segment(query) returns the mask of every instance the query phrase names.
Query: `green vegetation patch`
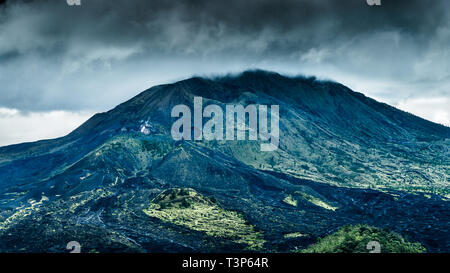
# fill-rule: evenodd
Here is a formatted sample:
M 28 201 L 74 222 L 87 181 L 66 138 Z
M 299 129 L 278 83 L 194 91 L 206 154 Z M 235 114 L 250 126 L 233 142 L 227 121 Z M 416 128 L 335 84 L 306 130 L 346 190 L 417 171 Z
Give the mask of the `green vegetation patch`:
M 155 158 L 159 158 L 163 157 L 173 150 L 173 148 L 170 142 L 161 138 L 162 139 L 142 139 L 141 141 L 143 149 L 147 152 L 151 153 Z
M 217 237 L 231 240 L 237 243 L 247 244 L 249 250 L 261 250 L 265 241 L 261 232 L 256 232 L 253 226 L 247 223 L 243 217 L 237 212 L 226 210 L 221 208 L 212 200 L 203 196 L 192 189 L 180 188 L 168 190 L 157 196 L 152 202 L 149 208 L 143 210 L 145 214 L 157 218 L 163 221 L 186 227 L 196 231 L 204 232 L 209 236 Z
M 372 241 L 380 243 L 382 253 L 421 253 L 427 251 L 420 243 L 408 242 L 399 234 L 367 225 L 357 225 L 355 226 L 344 226 L 336 232 L 319 240 L 318 242 L 301 251 L 304 253 L 369 253 L 370 249 L 367 249 L 367 244 Z
M 296 199 L 294 199 L 294 197 L 290 195 L 286 196 L 283 200 L 284 203 L 291 205 L 295 207 L 297 207 L 298 203 Z
M 1 221 L 0 222 L 0 232 L 8 229 L 15 224 L 16 224 L 32 214 L 33 213 L 39 211 L 42 204 L 47 201 L 49 200 L 46 196 L 42 196 L 40 201 L 37 202 L 36 200 L 32 199 L 28 200 L 29 205 L 20 207 L 11 215 L 7 218 Z
M 293 233 L 288 233 L 283 235 L 284 238 L 286 239 L 290 239 L 302 237 L 308 236 L 299 232 L 295 232 Z
M 301 192 L 301 197 L 305 200 L 317 206 L 321 207 L 325 209 L 334 211 L 338 209 L 338 207 L 335 207 L 318 198 L 308 194 L 302 193 Z

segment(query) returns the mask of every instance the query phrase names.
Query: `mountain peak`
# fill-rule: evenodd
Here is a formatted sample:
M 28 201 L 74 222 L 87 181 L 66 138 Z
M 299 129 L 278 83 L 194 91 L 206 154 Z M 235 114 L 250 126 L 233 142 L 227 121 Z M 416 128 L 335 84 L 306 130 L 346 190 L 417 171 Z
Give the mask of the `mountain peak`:
M 194 77 L 180 82 L 153 87 L 105 113 L 97 114 L 68 136 L 58 139 L 0 148 L 0 221 L 0 241 L 8 241 L 12 251 L 27 248 L 17 242 L 37 241 L 39 251 L 51 248 L 46 243 L 63 236 L 68 227 L 67 238 L 73 239 L 71 234 L 94 234 L 84 249 L 96 249 L 105 244 L 98 238 L 106 238 L 104 234 L 120 233 L 125 238 L 135 238 L 137 243 L 127 240 L 121 249 L 144 249 L 148 251 L 173 248 L 178 251 L 217 251 L 218 245 L 240 250 L 256 243 L 263 249 L 285 251 L 290 239 L 286 234 L 308 234 L 313 237 L 322 236 L 338 226 L 358 222 L 392 227 L 411 235 L 432 251 L 449 250 L 445 244 L 448 204 L 443 199 L 449 196 L 448 179 L 450 128 L 437 125 L 378 102 L 339 84 L 300 76 L 290 77 L 262 70 L 251 70 L 239 74 L 213 78 Z M 183 104 L 191 108 L 195 96 L 203 97 L 203 107 L 211 103 L 221 107 L 228 104 L 279 106 L 279 148 L 269 153 L 260 151 L 261 140 L 206 141 L 174 140 L 171 135 L 171 128 L 176 119 L 170 116 L 174 105 Z M 240 234 L 248 234 L 238 240 L 224 241 L 222 235 L 230 226 L 224 226 L 209 234 L 211 224 L 239 223 Z M 50 228 L 58 232 L 29 232 L 29 227 Z M 33 239 L 29 235 L 44 234 L 45 238 Z M 386 217 L 388 211 L 403 212 Z M 304 238 L 302 248 L 312 242 Z M 434 227 L 423 232 L 423 225 Z
M 81 127 L 90 130 L 119 130 L 125 126 L 131 126 L 141 120 L 157 120 L 164 123 L 166 128 L 171 123 L 170 110 L 177 104 L 191 105 L 193 97 L 197 96 L 224 104 L 232 103 L 263 104 L 281 104 L 281 112 L 294 108 L 306 120 L 328 124 L 332 127 L 338 127 L 342 130 L 364 128 L 365 133 L 379 140 L 394 138 L 408 139 L 418 137 L 423 139 L 448 137 L 450 129 L 446 127 L 430 122 L 369 98 L 360 93 L 355 92 L 341 84 L 335 82 L 318 80 L 314 77 L 296 76 L 286 76 L 275 72 L 257 69 L 234 74 L 211 77 L 194 77 L 171 84 L 160 85 L 151 88 L 106 113 L 97 115 Z

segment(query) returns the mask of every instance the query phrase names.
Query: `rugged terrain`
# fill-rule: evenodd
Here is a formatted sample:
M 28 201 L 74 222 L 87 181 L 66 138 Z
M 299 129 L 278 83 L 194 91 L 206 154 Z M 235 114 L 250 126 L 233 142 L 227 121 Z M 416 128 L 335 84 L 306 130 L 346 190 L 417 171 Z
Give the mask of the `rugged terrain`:
M 421 244 L 428 252 L 450 252 L 450 186 L 450 128 L 430 122 L 364 96 L 337 83 L 302 77 L 288 77 L 266 71 L 248 71 L 238 75 L 213 78 L 193 78 L 171 84 L 152 87 L 108 112 L 97 114 L 70 134 L 62 138 L 0 147 L 0 252 L 64 252 L 69 241 L 79 241 L 83 252 L 201 252 L 250 251 L 281 252 L 300 251 L 343 226 L 365 224 L 399 233 L 388 238 L 400 236 Z M 275 152 L 260 152 L 260 141 L 174 141 L 169 132 L 174 119 L 170 117 L 171 108 L 178 104 L 192 105 L 194 96 L 202 96 L 205 104 L 251 104 L 280 105 L 280 147 Z

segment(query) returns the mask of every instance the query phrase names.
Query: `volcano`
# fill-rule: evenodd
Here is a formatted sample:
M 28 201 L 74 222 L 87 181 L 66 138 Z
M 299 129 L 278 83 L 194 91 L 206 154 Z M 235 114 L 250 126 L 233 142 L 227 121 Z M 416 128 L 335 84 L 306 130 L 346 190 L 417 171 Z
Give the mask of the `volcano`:
M 0 147 L 0 252 L 65 252 L 67 242 L 78 241 L 85 252 L 288 252 L 304 250 L 321 238 L 342 233 L 345 227 L 373 226 L 364 230 L 383 230 L 401 237 L 402 241 L 415 241 L 429 252 L 450 252 L 449 174 L 450 170 L 450 128 L 423 119 L 367 97 L 335 82 L 318 80 L 313 77 L 288 77 L 272 72 L 257 70 L 234 75 L 211 78 L 196 77 L 174 83 L 152 87 L 109 111 L 95 115 L 71 133 L 61 138 Z M 271 152 L 260 151 L 261 141 L 189 140 L 173 140 L 170 128 L 176 119 L 170 116 L 172 108 L 181 104 L 192 106 L 195 97 L 202 97 L 204 106 L 215 104 L 224 108 L 228 105 L 279 105 L 279 147 Z

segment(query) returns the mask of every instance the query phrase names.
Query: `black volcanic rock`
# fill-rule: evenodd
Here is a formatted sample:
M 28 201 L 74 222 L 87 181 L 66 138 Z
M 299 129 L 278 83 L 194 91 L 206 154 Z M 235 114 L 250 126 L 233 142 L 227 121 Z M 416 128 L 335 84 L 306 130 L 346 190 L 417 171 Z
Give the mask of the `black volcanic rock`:
M 172 84 L 155 86 L 105 113 L 97 114 L 67 136 L 57 139 L 0 147 L 0 251 L 15 252 L 63 252 L 68 241 L 79 240 L 85 251 L 137 252 L 284 251 L 298 250 L 345 225 L 366 224 L 389 229 L 421 243 L 431 252 L 449 251 L 449 205 L 450 128 L 433 123 L 378 102 L 337 83 L 302 77 L 286 77 L 276 73 L 257 70 L 216 78 L 192 78 Z M 280 147 L 274 152 L 260 152 L 260 141 L 173 141 L 169 131 L 174 120 L 170 115 L 172 107 L 179 104 L 192 105 L 194 96 L 202 96 L 205 104 L 253 104 L 280 105 Z M 159 219 L 144 213 L 159 194 L 173 188 L 191 189 L 216 202 L 210 207 L 202 207 L 210 217 L 224 217 L 246 232 L 235 237 L 221 237 L 202 231 L 203 225 L 180 224 L 189 211 L 164 210 L 166 218 Z M 241 240 L 249 237 L 249 229 L 264 239 L 263 249 L 252 247 L 253 239 Z M 302 234 L 302 238 L 294 239 L 288 234 Z M 219 229 L 214 234 L 226 232 Z M 141 132 L 143 126 L 149 131 Z

